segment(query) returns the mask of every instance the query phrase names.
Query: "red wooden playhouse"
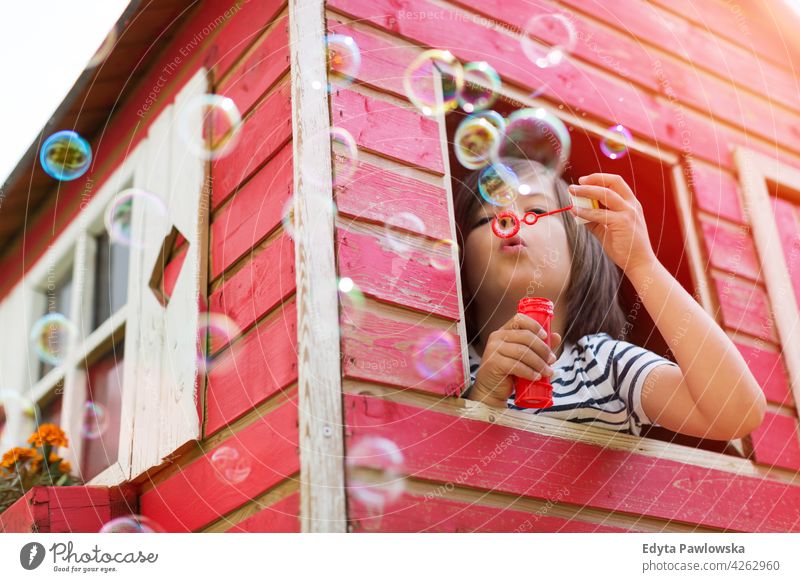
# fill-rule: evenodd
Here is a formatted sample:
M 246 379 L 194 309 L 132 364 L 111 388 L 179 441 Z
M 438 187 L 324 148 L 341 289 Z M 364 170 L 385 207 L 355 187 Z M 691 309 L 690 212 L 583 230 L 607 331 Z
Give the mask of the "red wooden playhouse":
M 210 0 L 203 2 L 133 1 L 110 37 L 111 52 L 85 72 L 4 185 L 0 197 L 0 381 L 4 390 L 2 450 L 21 444 L 34 427 L 29 400 L 41 421 L 58 423 L 71 439 L 66 455 L 93 500 L 104 490 L 103 516 L 140 513 L 173 532 L 384 531 L 539 531 L 552 532 L 693 531 L 800 532 L 800 326 L 800 94 L 798 49 L 787 33 L 800 19 L 784 2 L 701 0 L 534 0 Z M 487 61 L 502 79 L 495 108 L 504 116 L 521 107 L 545 107 L 569 127 L 573 149 L 566 179 L 601 170 L 623 175 L 641 198 L 658 258 L 731 336 L 761 385 L 770 405 L 762 427 L 741 440 L 723 442 L 687 437 L 656 426 L 639 438 L 458 398 L 469 374 L 451 192 L 463 174 L 451 151 L 457 113 L 427 115 L 410 102 L 402 82 L 409 63 L 429 48 L 449 51 L 460 63 Z M 181 131 L 213 141 L 199 116 L 186 118 L 187 103 L 207 92 L 232 99 L 244 121 L 231 153 L 211 160 L 191 154 Z M 96 531 L 98 521 L 67 512 L 54 495 L 31 494 L 0 518 L 4 531 Z M 558 66 L 537 67 L 524 54 L 518 37 L 535 15 L 557 15 L 576 35 L 567 59 Z M 92 166 L 79 180 L 55 181 L 38 163 L 43 139 L 62 129 L 75 130 L 92 144 Z M 80 329 L 67 359 L 44 366 L 27 345 L 32 324 L 54 306 Z M 147 245 L 111 245 L 102 216 L 116 194 L 133 186 L 159 199 L 132 205 L 131 235 Z M 326 86 L 327 34 L 347 35 L 359 48 L 361 60 L 352 83 Z M 413 362 L 421 338 L 446 332 L 454 340 L 456 365 L 442 376 L 422 376 Z M 646 314 L 638 314 L 630 340 L 668 357 L 667 346 Z M 626 157 L 599 156 L 599 143 L 619 124 L 632 133 Z M 208 343 L 208 364 L 197 357 L 198 330 L 212 313 L 226 341 Z M 107 425 L 99 439 L 82 431 L 87 401 L 103 406 Z M 339 140 L 330 138 L 332 127 L 346 130 L 356 143 L 357 163 Z M 530 43 L 545 48 L 560 42 L 555 29 L 544 26 Z M 50 501 L 48 519 L 35 517 L 34 499 Z M 387 224 L 407 252 L 386 243 Z M 362 464 L 351 459 L 365 451 L 381 454 Z M 421 220 L 391 225 L 404 212 Z M 360 294 L 342 293 L 342 280 L 356 286 Z M 628 309 L 637 300 L 630 292 L 621 300 Z

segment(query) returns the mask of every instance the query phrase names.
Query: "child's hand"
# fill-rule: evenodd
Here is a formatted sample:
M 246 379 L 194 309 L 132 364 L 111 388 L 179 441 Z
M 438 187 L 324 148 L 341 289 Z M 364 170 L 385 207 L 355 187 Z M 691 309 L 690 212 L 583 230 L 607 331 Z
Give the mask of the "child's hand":
M 579 178 L 579 185 L 570 185 L 569 189 L 572 195 L 598 200 L 604 208 L 592 209 L 574 206 L 571 211 L 577 216 L 590 221 L 585 227 L 599 240 L 608 256 L 626 273 L 639 267 L 648 265 L 656 258 L 650 242 L 641 204 L 622 177 L 601 172 Z
M 551 333 L 552 350 L 547 344 L 545 332 L 541 324 L 527 315 L 518 313 L 500 328 L 489 335 L 476 376 L 475 383 L 469 393 L 469 399 L 480 401 L 493 406 L 505 408 L 507 400 L 513 390 L 512 375 L 535 381 L 542 376 L 552 376 L 553 372 L 549 365 L 556 361 L 555 352 L 562 339 L 558 333 Z

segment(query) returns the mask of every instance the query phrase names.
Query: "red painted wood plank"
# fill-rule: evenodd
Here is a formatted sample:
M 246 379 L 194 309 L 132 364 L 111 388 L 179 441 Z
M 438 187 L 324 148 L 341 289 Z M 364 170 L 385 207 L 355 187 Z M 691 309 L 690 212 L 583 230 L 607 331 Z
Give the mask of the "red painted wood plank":
M 694 163 L 690 161 L 685 168 L 688 182 L 693 192 L 696 206 L 710 213 L 742 224 L 746 224 L 741 205 L 738 183 L 732 175 L 720 170 L 720 168 L 704 164 Z
M 213 162 L 212 167 L 213 186 L 212 197 L 212 207 L 216 207 L 233 193 L 235 188 L 260 168 L 262 164 L 278 151 L 292 137 L 290 87 L 288 82 L 281 82 L 270 93 L 244 121 L 237 144 L 228 155 Z
M 352 217 L 383 223 L 390 222 L 403 212 L 410 212 L 420 219 L 422 229 L 409 220 L 403 223 L 408 229 L 423 235 L 441 240 L 450 238 L 450 222 L 447 203 L 447 193 L 443 188 L 394 173 L 389 170 L 361 162 L 357 166 L 353 175 L 335 188 L 335 200 L 339 213 Z
M 559 496 L 564 503 L 636 514 L 746 532 L 779 532 L 800 531 L 800 486 L 759 478 L 548 436 L 544 436 L 494 424 L 445 414 L 369 396 L 347 394 L 345 398 L 346 450 L 363 437 L 380 436 L 392 440 L 403 454 L 403 474 L 444 484 L 451 482 L 465 486 L 546 500 Z
M 299 510 L 300 496 L 299 492 L 295 492 L 283 499 L 271 505 L 228 529 L 225 533 L 295 533 L 300 532 Z
M 232 276 L 223 280 L 223 284 L 209 297 L 210 311 L 217 313 L 223 313 L 232 319 L 240 330 L 246 329 L 255 321 L 275 307 L 296 289 L 294 241 L 286 234 L 282 234 L 274 240 L 264 249 L 255 250 L 249 262 Z
M 251 179 L 236 191 L 228 204 L 215 214 L 211 226 L 211 275 L 214 280 L 226 269 L 257 245 L 281 223 L 283 211 L 293 191 L 292 143 L 290 141 Z
M 564 4 L 578 9 L 633 37 L 628 43 L 631 47 L 638 45 L 639 41 L 657 46 L 661 50 L 666 51 L 686 62 L 682 65 L 686 70 L 701 69 L 713 72 L 732 84 L 737 92 L 741 94 L 743 89 L 766 96 L 796 110 L 796 102 L 793 97 L 796 93 L 795 82 L 791 74 L 755 55 L 752 51 L 740 48 L 721 39 L 711 28 L 697 27 L 686 21 L 687 14 L 676 16 L 658 8 L 653 3 L 624 0 L 611 6 L 594 0 L 565 0 Z M 608 58 L 620 59 L 626 57 L 616 51 L 603 50 L 602 54 Z M 606 48 L 594 38 L 597 47 Z M 700 4 L 692 1 L 693 6 Z
M 293 300 L 288 303 L 272 318 L 260 324 L 244 337 L 220 354 L 215 361 L 208 375 L 205 437 L 209 436 L 246 413 L 265 400 L 288 386 L 297 379 L 297 319 L 296 304 Z
M 772 197 L 773 208 L 779 236 L 783 250 L 784 256 L 798 306 L 800 306 L 800 206 L 782 198 Z
M 188 247 L 184 246 L 184 248 L 173 258 L 169 262 L 164 269 L 163 282 L 163 291 L 167 296 L 171 296 L 173 292 L 175 284 L 182 268 L 186 257 Z
M 215 38 L 204 60 L 206 67 L 212 70 L 215 78 L 221 78 L 253 42 L 261 31 L 266 29 L 285 5 L 284 0 L 261 0 L 254 2 L 243 0 L 237 0 L 222 16 L 231 15 L 227 18 L 228 23 Z M 207 23 L 208 28 L 212 26 L 217 22 Z
M 778 343 L 778 339 L 771 313 L 770 303 L 765 291 L 757 284 L 731 276 L 723 278 L 716 275 L 711 276 L 716 287 L 719 301 L 725 325 L 732 329 L 742 331 L 761 339 L 774 343 Z
M 140 513 L 156 521 L 169 532 L 195 532 L 224 514 L 248 502 L 299 470 L 297 422 L 297 404 L 295 396 L 264 416 L 256 420 L 220 443 L 167 479 L 140 496 Z M 214 454 L 225 446 L 236 452 L 249 471 L 234 474 L 235 482 L 226 481 L 224 467 L 213 463 Z
M 729 168 L 733 167 L 731 145 L 744 144 L 773 156 L 778 155 L 788 161 L 792 158 L 751 140 L 742 132 L 717 123 L 713 119 L 676 106 L 667 99 L 644 93 L 630 84 L 608 75 L 595 73 L 576 61 L 567 59 L 561 66 L 537 69 L 534 74 L 516 39 L 495 27 L 487 27 L 442 6 L 421 0 L 331 0 L 327 5 L 349 17 L 369 22 L 393 35 L 417 42 L 422 45 L 448 49 L 461 61 L 488 60 L 504 80 L 529 89 L 543 90 L 542 95 L 556 103 L 568 105 L 580 112 L 589 114 L 610 125 L 621 124 L 649 141 Z M 436 19 L 405 18 L 406 13 L 423 13 L 438 14 Z M 443 26 L 447 21 L 454 22 L 458 26 Z
M 763 137 L 771 143 L 781 143 L 787 146 L 800 143 L 800 117 L 785 110 L 777 110 L 768 99 L 758 98 L 738 88 L 732 74 L 729 82 L 701 73 L 695 64 L 680 63 L 662 57 L 643 44 L 640 39 L 664 48 L 676 45 L 674 33 L 662 23 L 657 27 L 644 25 L 652 20 L 644 17 L 622 31 L 634 30 L 638 36 L 620 35 L 576 13 L 567 11 L 567 15 L 579 39 L 572 51 L 572 55 L 583 59 L 615 76 L 632 80 L 653 92 L 670 95 L 679 103 L 684 103 Z M 482 13 L 516 30 L 524 30 L 527 22 L 533 14 L 565 13 L 561 6 L 544 0 L 484 0 L 477 7 Z M 613 12 L 615 19 L 621 11 L 627 18 L 640 16 L 643 11 L 652 11 L 652 6 L 639 1 L 624 0 L 605 11 Z M 541 27 L 541 39 L 550 44 L 563 43 L 563 31 L 556 27 Z M 455 0 L 456 4 L 471 10 L 476 6 L 463 0 Z M 595 4 L 594 0 L 584 0 L 572 3 L 581 7 Z M 592 13 L 602 12 L 597 5 Z
M 343 128 L 351 134 L 359 147 L 368 149 L 379 154 L 443 174 L 444 170 L 438 123 L 413 110 L 404 108 L 382 100 L 346 89 L 341 89 L 334 92 L 331 99 L 332 115 L 332 125 Z
M 370 234 L 339 228 L 336 233 L 339 271 L 339 277 L 350 277 L 363 293 L 393 304 L 409 307 L 453 320 L 459 320 L 457 289 L 454 268 L 438 269 L 430 263 L 430 254 L 415 250 L 407 253 L 396 253 L 387 241 L 386 237 L 376 233 Z
M 341 325 L 343 377 L 369 381 L 447 396 L 459 394 L 464 386 L 464 375 L 462 363 L 460 342 L 455 328 L 445 331 L 428 323 L 397 321 L 359 308 L 355 305 L 346 303 L 342 307 Z M 448 346 L 452 349 L 441 349 L 440 357 L 422 360 L 423 353 L 436 348 L 444 348 Z M 443 332 L 453 340 L 451 344 L 438 339 Z
M 787 415 L 767 412 L 764 421 L 761 426 L 752 433 L 752 440 L 756 461 L 762 464 L 774 465 L 797 471 L 800 470 L 800 429 L 796 415 Z
M 771 351 L 734 342 L 762 389 L 768 401 L 789 406 L 794 406 L 794 400 L 790 390 L 788 375 L 780 352 Z
M 762 284 L 760 272 L 760 266 L 749 228 L 745 226 L 736 229 L 700 218 L 699 222 L 711 265 L 715 267 L 753 280 Z
M 573 519 L 569 520 L 547 515 L 549 510 L 547 505 L 538 513 L 457 501 L 441 497 L 427 497 L 423 495 L 414 495 L 406 492 L 398 499 L 385 507 L 383 511 L 376 513 L 352 498 L 348 504 L 349 516 L 354 532 L 383 532 L 406 533 L 428 532 L 445 533 L 479 532 L 490 533 L 532 533 L 536 532 L 559 533 L 595 533 L 637 531 Z
M 288 18 L 284 16 L 275 21 L 273 27 L 264 38 L 258 41 L 258 45 L 254 50 L 219 87 L 217 92 L 233 99 L 242 115 L 247 114 L 255 102 L 280 78 L 288 72 L 290 59 L 289 50 Z

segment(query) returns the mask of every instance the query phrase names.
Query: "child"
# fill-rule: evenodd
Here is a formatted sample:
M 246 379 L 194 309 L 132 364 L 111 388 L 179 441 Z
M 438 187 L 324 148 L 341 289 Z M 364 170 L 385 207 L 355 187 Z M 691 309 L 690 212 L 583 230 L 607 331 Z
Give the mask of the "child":
M 767 401 L 743 358 L 728 337 L 658 261 L 650 244 L 641 206 L 621 177 L 603 173 L 583 177 L 571 187 L 533 160 L 507 160 L 520 179 L 532 189 L 529 195 L 519 195 L 509 206 L 496 206 L 482 199 L 477 188 L 478 170 L 468 177 L 454 199 L 460 253 L 471 371 L 470 386 L 461 396 L 493 406 L 514 408 L 512 376 L 533 379 L 548 375 L 553 388 L 553 407 L 521 410 L 640 436 L 643 424 L 657 425 L 688 435 L 723 440 L 741 438 L 762 423 Z M 621 278 L 617 266 L 625 272 L 679 363 L 622 340 L 626 317 L 616 299 Z M 511 209 L 521 218 L 527 210 L 539 214 L 571 205 L 570 194 L 600 201 L 600 209 L 577 208 L 541 218 L 533 226 L 522 223 L 519 232 L 509 239 L 498 238 L 492 231 L 491 219 L 500 212 Z M 542 327 L 530 317 L 516 313 L 518 301 L 526 295 L 551 298 L 555 306 L 551 329 L 551 349 L 538 334 Z M 581 225 L 575 217 L 590 221 Z

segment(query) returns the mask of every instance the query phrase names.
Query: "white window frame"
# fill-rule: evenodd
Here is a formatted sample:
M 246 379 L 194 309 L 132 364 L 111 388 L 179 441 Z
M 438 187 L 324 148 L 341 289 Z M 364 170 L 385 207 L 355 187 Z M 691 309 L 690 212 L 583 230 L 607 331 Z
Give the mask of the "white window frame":
M 744 147 L 737 147 L 733 154 L 739 176 L 744 214 L 752 230 L 755 247 L 758 255 L 766 288 L 772 308 L 772 316 L 781 344 L 780 348 L 789 376 L 790 386 L 795 402 L 800 402 L 800 308 L 797 302 L 781 242 L 768 188 L 768 181 L 800 192 L 800 169 L 783 164 L 773 158 Z
M 202 67 L 151 124 L 147 136 L 130 152 L 87 203 L 82 203 L 79 216 L 73 220 L 0 305 L 0 324 L 8 332 L 0 341 L 8 343 L 0 356 L 0 388 L 17 391 L 23 400 L 38 405 L 54 395 L 63 381 L 60 425 L 69 438 L 69 446 L 58 451 L 72 466 L 72 474 L 80 477 L 82 454 L 81 426 L 87 393 L 88 368 L 113 345 L 125 342 L 122 404 L 117 461 L 86 482 L 86 485 L 110 486 L 130 481 L 156 466 L 189 439 L 201 438 L 201 420 L 196 412 L 196 399 L 203 389 L 197 380 L 196 331 L 200 304 L 207 304 L 208 207 L 204 197 L 206 162 L 190 155 L 178 136 L 177 111 L 193 96 L 208 91 L 207 71 Z M 192 244 L 177 283 L 186 302 L 171 296 L 169 313 L 149 288 L 150 276 L 161 251 L 161 238 L 143 248 L 130 247 L 127 302 L 93 331 L 95 237 L 103 231 L 105 209 L 130 180 L 133 187 L 159 194 L 167 208 L 167 216 L 148 215 L 148 209 L 134 202 L 133 240 L 153 240 L 169 232 L 172 221 Z M 79 330 L 63 361 L 39 379 L 39 361 L 29 341 L 31 326 L 47 311 L 42 294 L 52 273 L 63 274 L 57 267 L 72 259 L 72 288 L 68 318 Z M 9 409 L 6 415 L 6 426 L 0 444 L 5 448 L 21 445 L 36 428 L 32 411 Z M 170 359 L 157 362 L 156 371 L 168 374 L 172 382 L 142 383 L 141 370 L 153 372 L 154 335 L 158 337 L 158 351 Z M 183 390 L 160 407 L 159 400 L 167 383 L 185 386 L 187 378 L 194 378 L 193 390 Z M 162 346 L 168 339 L 179 351 Z M 196 126 L 201 130 L 199 112 Z

